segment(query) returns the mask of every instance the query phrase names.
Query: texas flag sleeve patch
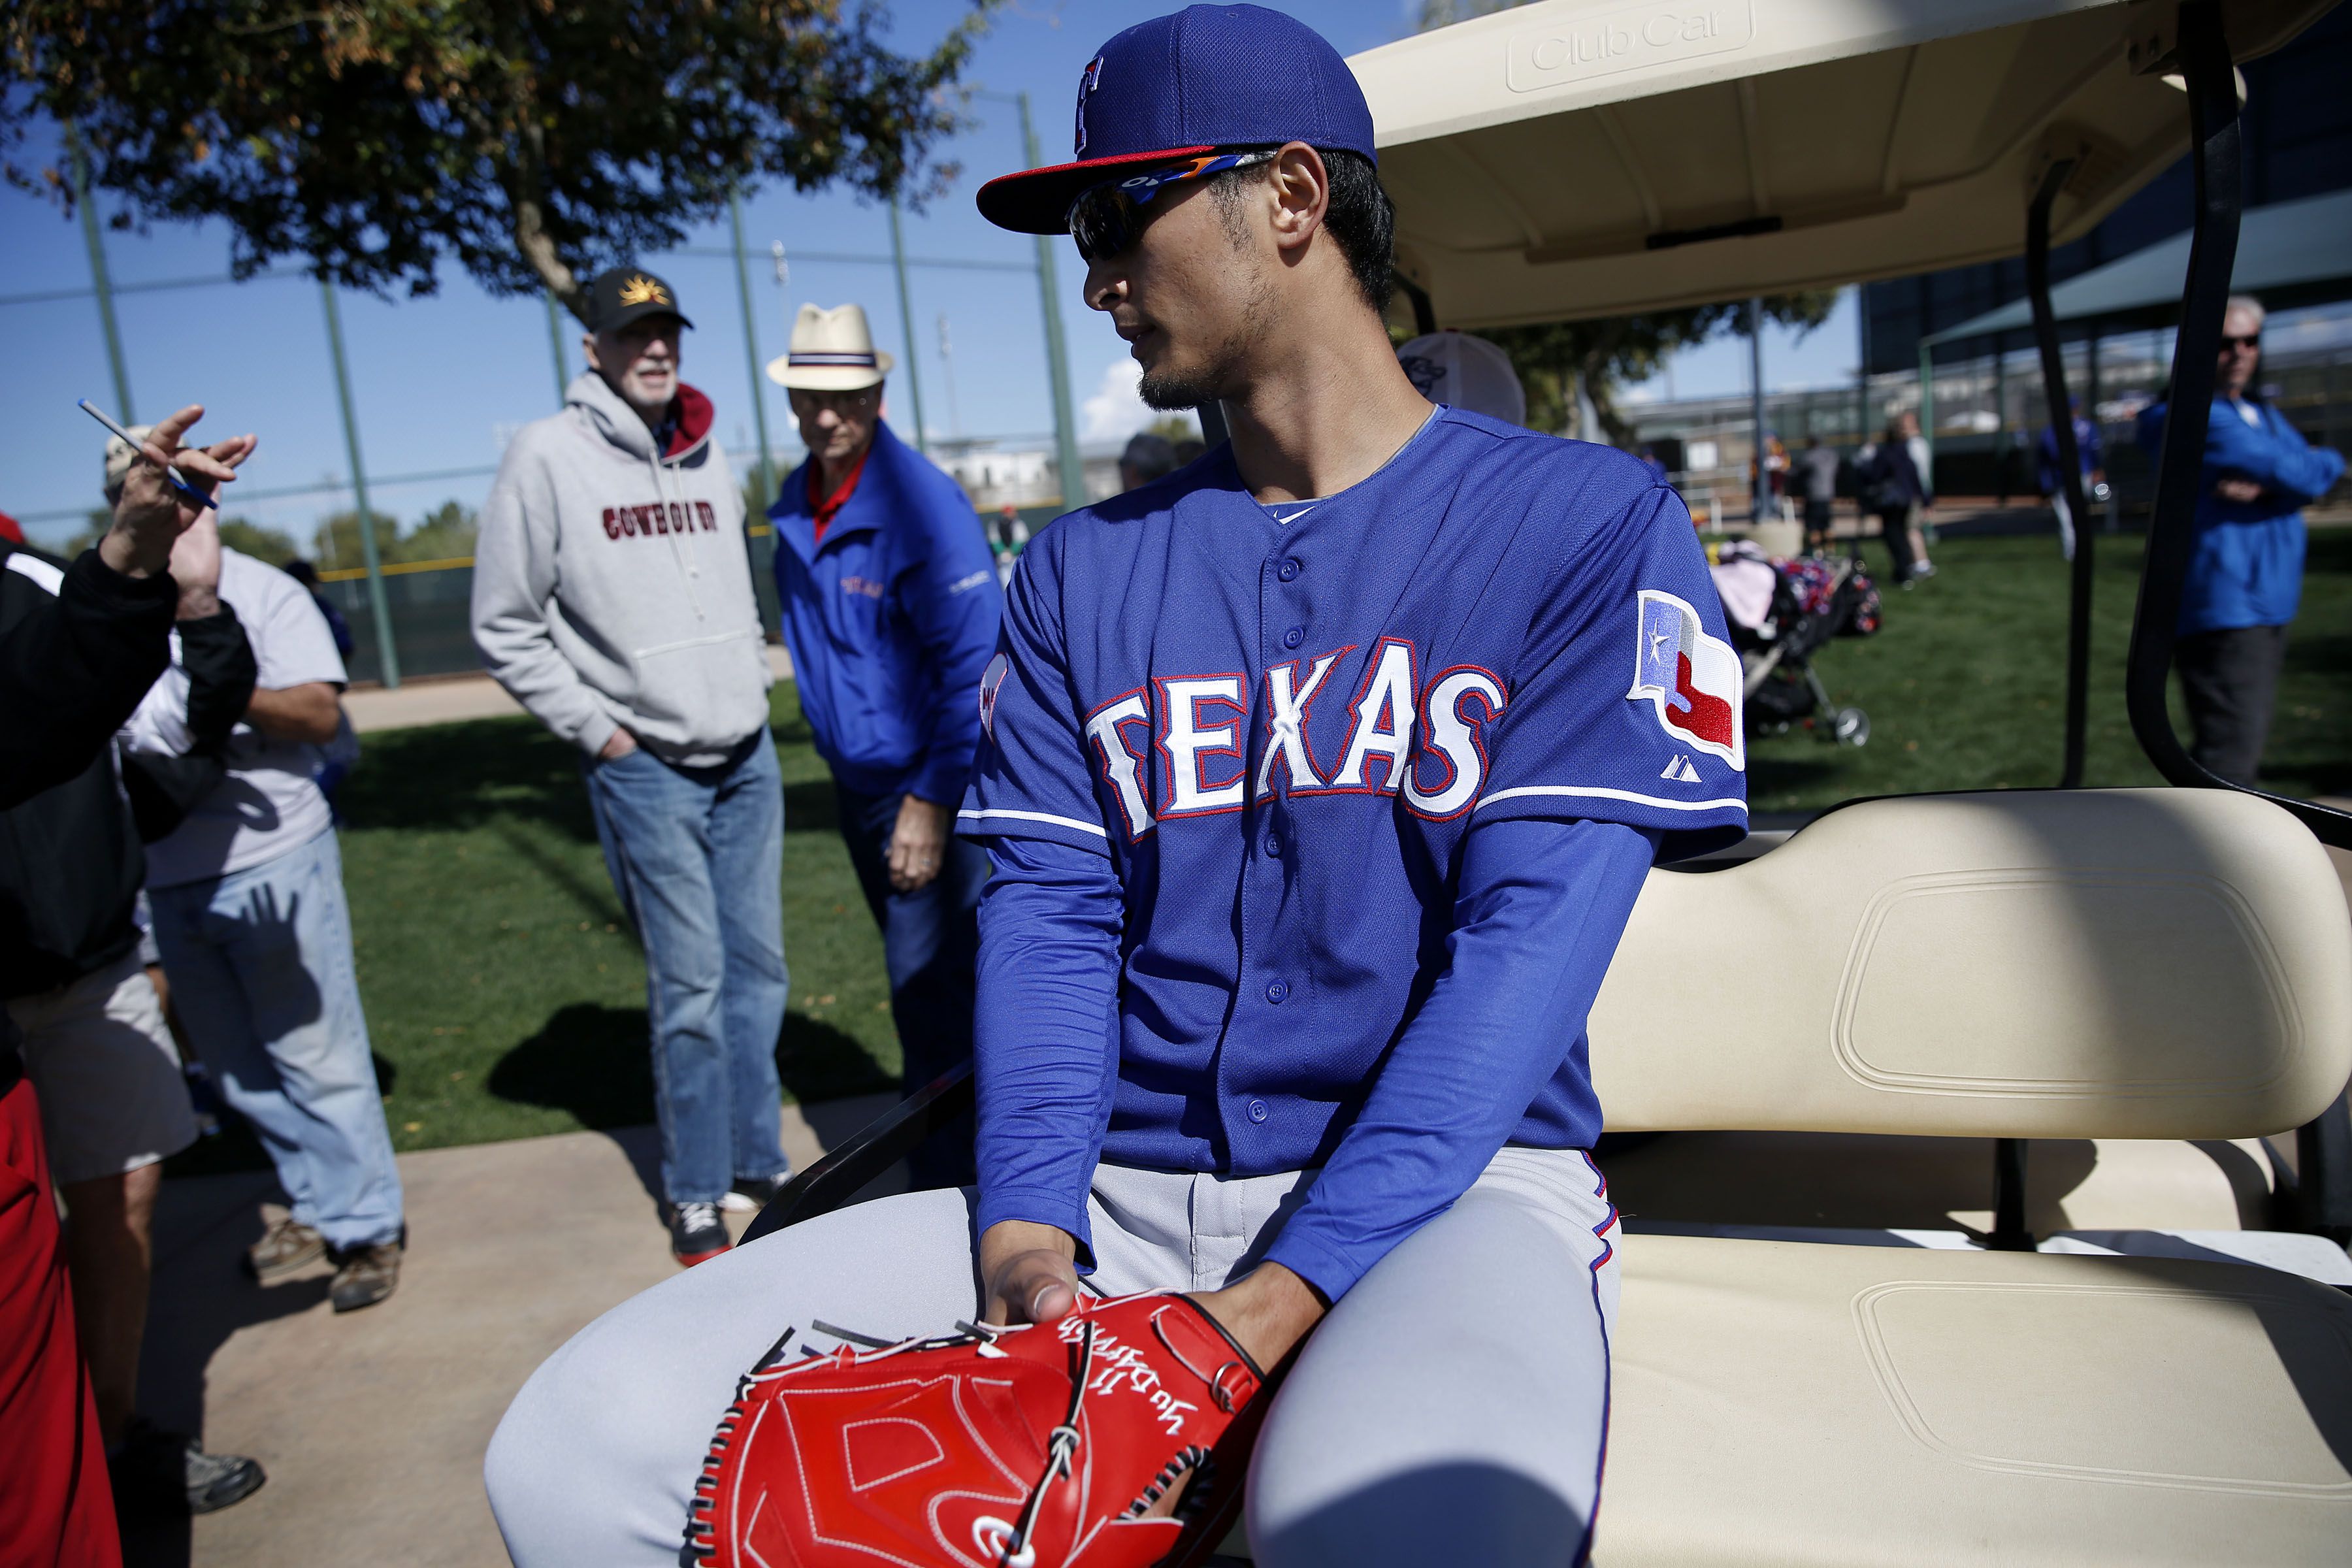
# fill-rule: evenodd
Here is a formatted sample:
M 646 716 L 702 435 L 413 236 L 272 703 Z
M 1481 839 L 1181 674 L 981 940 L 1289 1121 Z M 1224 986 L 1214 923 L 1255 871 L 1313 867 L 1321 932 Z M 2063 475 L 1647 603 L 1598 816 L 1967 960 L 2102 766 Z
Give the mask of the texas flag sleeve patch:
M 1684 600 L 1667 592 L 1644 588 L 1638 595 L 1638 638 L 1633 682 L 1628 699 L 1649 699 L 1659 723 L 1671 739 L 1724 760 L 1734 769 L 1744 772 L 1744 738 L 1741 721 L 1742 662 L 1728 643 L 1707 634 L 1700 616 Z

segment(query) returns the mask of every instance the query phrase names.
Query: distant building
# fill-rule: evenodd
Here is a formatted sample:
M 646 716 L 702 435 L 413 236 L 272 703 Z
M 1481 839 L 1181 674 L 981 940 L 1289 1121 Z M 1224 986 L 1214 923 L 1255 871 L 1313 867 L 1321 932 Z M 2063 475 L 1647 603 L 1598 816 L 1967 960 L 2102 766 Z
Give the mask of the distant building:
M 2247 97 L 2242 119 L 2244 153 L 2243 203 L 2252 208 L 2352 187 L 2352 121 L 2343 84 L 2352 78 L 2352 7 L 2339 7 L 2322 17 L 2284 49 L 2243 65 Z M 1916 374 L 1919 339 L 2026 296 L 2022 256 L 1866 285 L 1864 293 L 1869 368 L 1873 374 Z M 2193 175 L 2185 157 L 2130 198 L 2082 238 L 2051 251 L 2053 284 L 2125 257 L 2190 227 Z M 1939 351 L 1939 357 L 1987 354 L 1993 344 L 1981 340 Z M 2030 349 L 2030 332 L 2006 334 L 2001 348 Z M 2273 309 L 2323 300 L 2273 301 Z
M 931 442 L 930 458 L 960 483 L 978 512 L 991 515 L 1008 504 L 1019 510 L 1056 505 L 1067 510 L 1118 492 L 1119 485 L 1117 465 L 1119 444 L 1081 449 L 1086 493 L 1074 499 L 1064 496 L 1054 453 L 1042 447 L 999 447 L 985 438 Z

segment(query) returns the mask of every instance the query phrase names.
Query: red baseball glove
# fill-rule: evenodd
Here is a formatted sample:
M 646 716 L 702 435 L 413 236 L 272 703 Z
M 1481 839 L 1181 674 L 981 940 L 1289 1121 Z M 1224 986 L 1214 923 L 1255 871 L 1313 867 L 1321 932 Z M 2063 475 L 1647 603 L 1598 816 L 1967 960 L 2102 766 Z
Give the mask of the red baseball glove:
M 1186 1296 L 1157 1293 L 1086 1302 L 1055 1325 L 1003 1329 L 960 1325 L 956 1335 L 873 1349 L 787 1354 L 790 1332 L 743 1381 L 714 1438 L 692 1506 L 688 1551 L 717 1568 L 1128 1568 L 1198 1563 L 1222 1538 L 1236 1510 L 1264 1375 L 1213 1320 Z

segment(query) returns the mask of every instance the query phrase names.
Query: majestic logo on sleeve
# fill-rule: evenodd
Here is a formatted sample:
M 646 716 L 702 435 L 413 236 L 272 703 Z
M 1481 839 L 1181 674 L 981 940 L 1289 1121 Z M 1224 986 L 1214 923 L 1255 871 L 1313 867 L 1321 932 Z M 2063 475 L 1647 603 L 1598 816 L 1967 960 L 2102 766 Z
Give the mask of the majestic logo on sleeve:
M 1729 644 L 1708 635 L 1698 614 L 1680 597 L 1658 590 L 1643 590 L 1638 598 L 1636 665 L 1628 700 L 1650 699 L 1661 726 L 1671 739 L 1719 758 L 1744 773 L 1744 738 L 1741 721 L 1742 663 Z

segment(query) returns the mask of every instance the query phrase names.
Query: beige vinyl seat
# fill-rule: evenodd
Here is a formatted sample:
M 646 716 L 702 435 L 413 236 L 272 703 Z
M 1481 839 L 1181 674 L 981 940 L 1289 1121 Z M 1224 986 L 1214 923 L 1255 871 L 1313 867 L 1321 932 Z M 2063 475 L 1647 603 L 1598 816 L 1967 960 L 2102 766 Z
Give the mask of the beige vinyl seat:
M 2326 854 L 2292 816 L 2255 798 L 2217 792 L 2150 790 L 1958 795 L 1860 803 L 1827 815 L 1761 858 L 1713 873 L 1653 873 L 1591 1020 L 1595 1082 L 1612 1130 L 1740 1129 L 1969 1137 L 2234 1139 L 2281 1131 L 2317 1115 L 2352 1075 L 2352 919 Z M 1624 1240 L 1609 1457 L 1595 1559 L 1606 1565 L 2352 1562 L 2352 1296 L 2294 1275 L 2242 1264 L 2146 1258 L 1955 1251 L 1634 1233 Z

